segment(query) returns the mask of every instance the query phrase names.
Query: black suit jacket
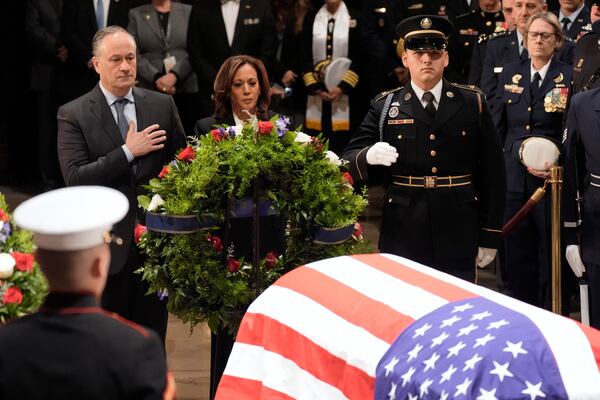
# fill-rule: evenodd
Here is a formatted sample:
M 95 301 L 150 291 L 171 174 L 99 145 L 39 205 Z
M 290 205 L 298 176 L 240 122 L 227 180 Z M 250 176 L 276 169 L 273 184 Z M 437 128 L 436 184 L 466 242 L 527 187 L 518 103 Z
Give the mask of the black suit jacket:
M 3 347 L 0 357 L 0 399 L 56 400 L 61 399 L 161 399 L 166 386 L 166 362 L 162 344 L 155 333 L 100 308 L 97 299 L 90 295 L 66 294 L 51 293 L 40 312 L 15 320 L 0 328 L 0 341 Z
M 64 95 L 71 100 L 90 90 L 98 80 L 97 73 L 86 65 L 92 56 L 92 40 L 97 30 L 96 17 L 94 5 L 94 0 L 64 0 L 64 9 L 62 17 L 62 39 L 68 50 L 69 54 L 65 72 L 61 86 Z M 117 25 L 127 29 L 128 13 L 132 0 L 111 0 L 108 12 L 107 26 Z
M 137 119 L 137 130 L 140 131 L 153 124 L 157 124 L 168 133 L 164 148 L 136 159 L 136 174 L 128 162 L 125 153 L 121 147 L 124 143 L 118 127 L 104 95 L 97 84 L 93 90 L 75 100 L 60 107 L 58 113 L 58 155 L 63 176 L 67 186 L 82 185 L 99 185 L 111 187 L 120 191 L 129 199 L 130 207 L 127 216 L 114 227 L 114 232 L 125 241 L 122 246 L 112 246 L 111 274 L 119 272 L 127 260 L 133 240 L 133 231 L 136 220 L 144 221 L 143 215 L 137 205 L 137 196 L 146 192 L 142 186 L 158 175 L 163 166 L 172 160 L 177 150 L 185 146 L 185 135 L 173 99 L 169 96 L 161 93 L 139 88 L 133 89 Z
M 268 70 L 275 55 L 275 34 L 274 19 L 269 0 L 241 0 L 232 46 L 229 45 L 219 0 L 204 0 L 194 4 L 189 20 L 187 40 L 187 46 L 191 64 L 198 77 L 200 93 L 213 93 L 213 84 L 217 73 L 223 62 L 231 56 L 243 54 L 248 55 L 261 59 Z

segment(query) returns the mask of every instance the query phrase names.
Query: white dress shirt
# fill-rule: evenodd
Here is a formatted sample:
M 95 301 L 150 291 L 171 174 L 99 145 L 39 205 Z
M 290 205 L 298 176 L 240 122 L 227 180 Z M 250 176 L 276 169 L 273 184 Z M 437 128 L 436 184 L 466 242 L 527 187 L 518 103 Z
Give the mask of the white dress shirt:
M 437 111 L 438 108 L 443 86 L 443 79 L 439 79 L 441 80 L 429 91 L 433 94 L 434 98 L 433 103 Z M 425 109 L 427 102 L 423 100 L 423 94 L 426 92 L 411 80 L 411 86 L 417 97 Z
M 221 6 L 222 13 L 227 35 L 229 45 L 231 46 L 233 42 L 235 31 L 236 24 L 240 6 L 240 0 L 231 0 L 224 2 Z
M 544 80 L 549 68 L 552 59 L 550 59 L 547 64 L 544 65 L 540 70 L 536 70 L 533 65 L 533 62 L 530 63 L 530 75 L 531 79 L 530 81 L 531 83 L 536 72 L 539 73 L 540 77 L 539 85 L 541 85 L 542 81 Z
M 519 48 L 519 54 L 520 56 L 524 48 L 524 37 L 520 32 L 518 29 L 516 30 L 517 34 L 518 40 L 517 40 Z
M 564 17 L 568 18 L 570 21 L 568 24 L 567 29 L 570 29 L 573 23 L 579 15 L 581 11 L 585 5 L 585 2 L 582 2 L 579 7 L 579 8 L 569 15 L 567 16 L 563 14 L 562 9 L 560 10 L 559 14 L 559 18 L 558 18 L 562 26 L 563 22 L 562 21 Z
M 128 93 L 123 97 L 128 99 L 129 101 L 124 108 L 124 114 L 128 124 L 132 121 L 134 122 L 134 128 L 137 132 L 137 121 L 134 98 L 132 92 L 131 88 Z M 103 87 L 101 81 L 99 84 L 100 88 L 106 99 L 112 114 L 118 126 L 117 110 L 115 102 L 120 98 L 116 96 Z M 122 148 L 127 158 L 128 162 L 133 161 L 134 157 L 133 155 L 126 145 L 125 143 Z

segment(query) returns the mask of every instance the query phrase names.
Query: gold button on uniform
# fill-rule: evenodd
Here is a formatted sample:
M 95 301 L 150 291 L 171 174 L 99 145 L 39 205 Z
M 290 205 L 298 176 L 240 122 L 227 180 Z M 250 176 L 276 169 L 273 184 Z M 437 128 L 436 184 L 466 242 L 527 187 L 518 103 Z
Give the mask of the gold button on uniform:
M 532 108 L 530 107 L 528 107 L 527 111 L 528 109 L 528 112 L 531 112 Z
M 437 174 L 438 169 L 436 167 L 432 167 L 431 170 L 431 172 L 435 174 L 436 172 Z
M 466 131 L 463 130 L 461 133 L 462 136 L 466 136 Z
M 509 104 L 512 103 L 512 99 L 508 99 L 508 101 L 507 101 Z
M 438 154 L 437 153 L 435 150 L 431 150 L 430 153 L 431 156 L 434 157 Z
M 429 138 L 431 139 L 429 140 L 433 140 L 432 141 L 436 139 L 436 138 L 435 134 L 430 134 Z
M 398 134 L 398 139 L 402 139 L 402 134 L 400 134 L 399 136 Z
M 526 130 L 530 130 L 530 126 L 528 125 L 526 125 Z

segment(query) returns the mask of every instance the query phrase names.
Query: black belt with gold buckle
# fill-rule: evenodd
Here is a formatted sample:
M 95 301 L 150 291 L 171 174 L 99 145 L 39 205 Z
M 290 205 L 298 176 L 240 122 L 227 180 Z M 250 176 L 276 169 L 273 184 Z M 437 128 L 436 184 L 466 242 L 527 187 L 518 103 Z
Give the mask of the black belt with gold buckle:
M 430 189 L 431 188 L 450 187 L 463 186 L 471 184 L 471 174 L 466 175 L 454 176 L 418 176 L 401 176 L 395 175 L 393 182 L 396 185 L 410 187 L 426 188 Z

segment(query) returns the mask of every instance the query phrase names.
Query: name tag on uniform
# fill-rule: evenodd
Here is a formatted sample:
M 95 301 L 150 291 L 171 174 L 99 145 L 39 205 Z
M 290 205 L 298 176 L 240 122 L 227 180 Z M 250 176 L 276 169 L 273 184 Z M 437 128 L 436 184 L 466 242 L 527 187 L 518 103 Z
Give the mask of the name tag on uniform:
M 511 93 L 515 93 L 520 94 L 523 92 L 524 88 L 516 85 L 511 85 L 508 84 L 504 85 L 505 92 L 506 91 L 507 91 Z
M 243 25 L 255 25 L 260 23 L 260 18 L 245 18 L 243 21 Z
M 408 124 L 412 124 L 414 123 L 414 119 L 390 119 L 392 120 L 388 120 L 388 125 L 397 125 Z
M 503 67 L 494 67 L 494 73 L 501 73 L 503 69 Z

